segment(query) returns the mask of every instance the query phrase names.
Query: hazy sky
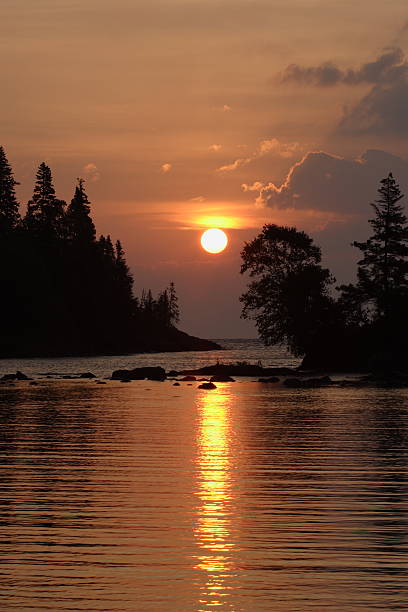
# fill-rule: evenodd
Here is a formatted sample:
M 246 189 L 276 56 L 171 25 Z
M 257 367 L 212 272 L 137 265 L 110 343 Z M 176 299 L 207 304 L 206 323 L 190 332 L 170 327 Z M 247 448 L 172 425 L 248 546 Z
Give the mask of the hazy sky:
M 325 260 L 340 282 L 351 279 L 357 254 L 349 245 L 351 240 L 364 238 L 368 232 L 369 203 L 375 196 L 379 180 L 392 170 L 404 191 L 408 189 L 407 137 L 408 130 L 408 8 L 406 0 L 372 0 L 196 0 L 0 0 L 0 45 L 1 51 L 0 140 L 20 182 L 19 195 L 23 204 L 30 197 L 36 169 L 41 160 L 51 165 L 58 195 L 70 200 L 77 176 L 85 177 L 98 233 L 109 233 L 123 241 L 134 276 L 136 293 L 146 286 L 156 291 L 174 280 L 182 305 L 181 329 L 205 337 L 255 336 L 253 325 L 240 320 L 239 296 L 246 284 L 239 272 L 242 242 L 255 236 L 265 222 L 292 224 L 311 233 L 324 250 Z M 207 255 L 199 246 L 200 232 L 210 226 L 225 227 L 231 243 L 222 255 Z

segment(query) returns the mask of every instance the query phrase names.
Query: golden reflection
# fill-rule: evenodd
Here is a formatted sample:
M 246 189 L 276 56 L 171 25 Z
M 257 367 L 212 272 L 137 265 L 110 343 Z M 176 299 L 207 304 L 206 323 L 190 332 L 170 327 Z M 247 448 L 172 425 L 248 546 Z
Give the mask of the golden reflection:
M 197 467 L 198 465 L 197 492 L 199 503 L 197 513 L 197 525 L 195 533 L 201 552 L 198 556 L 196 568 L 206 573 L 206 582 L 201 586 L 201 591 L 200 610 L 209 610 L 221 606 L 228 606 L 226 599 L 231 589 L 226 580 L 230 576 L 233 569 L 233 560 L 230 554 L 235 545 L 231 539 L 231 507 L 230 406 L 230 396 L 218 390 L 202 394 L 198 401 L 199 418 Z

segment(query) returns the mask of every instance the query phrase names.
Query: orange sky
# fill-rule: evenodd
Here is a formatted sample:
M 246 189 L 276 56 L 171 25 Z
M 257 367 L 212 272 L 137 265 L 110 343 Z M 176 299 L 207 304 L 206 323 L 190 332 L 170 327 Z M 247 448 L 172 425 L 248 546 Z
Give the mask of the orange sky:
M 0 112 L 0 138 L 21 185 L 18 192 L 23 203 L 30 197 L 36 168 L 43 159 L 52 167 L 58 195 L 69 200 L 76 176 L 85 177 L 98 231 L 122 238 L 134 274 L 137 293 L 146 285 L 157 291 L 173 279 L 181 298 L 183 330 L 207 337 L 255 336 L 253 325 L 239 320 L 239 295 L 246 284 L 239 274 L 242 241 L 252 239 L 265 222 L 288 223 L 312 233 L 324 249 L 327 261 L 340 281 L 349 279 L 356 256 L 348 244 L 368 232 L 369 201 L 374 197 L 378 181 L 392 169 L 404 190 L 407 134 L 408 72 L 405 56 L 408 45 L 408 8 L 405 0 L 381 1 L 293 0 L 54 0 L 2 0 L 0 8 L 1 81 Z M 199 232 L 212 224 L 227 228 L 231 241 L 222 255 L 206 255 L 199 247 Z

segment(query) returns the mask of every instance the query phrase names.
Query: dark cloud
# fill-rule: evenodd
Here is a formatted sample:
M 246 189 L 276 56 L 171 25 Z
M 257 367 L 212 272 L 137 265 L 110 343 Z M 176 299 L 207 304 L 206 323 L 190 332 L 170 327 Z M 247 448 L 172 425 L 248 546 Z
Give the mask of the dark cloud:
M 348 135 L 346 136 L 362 134 L 385 135 L 404 137 L 408 134 L 408 80 L 406 79 L 387 85 L 377 85 L 352 108 L 346 111 L 336 130 L 337 134 Z
M 282 208 L 313 209 L 319 211 L 329 211 L 347 215 L 362 214 L 366 215 L 368 204 L 376 198 L 376 191 L 379 185 L 379 181 L 391 172 L 400 183 L 402 191 L 408 184 L 404 185 L 408 175 L 408 162 L 401 158 L 380 150 L 368 150 L 360 159 L 346 159 L 323 152 L 310 152 L 298 163 L 291 168 L 284 182 L 279 187 L 271 182 L 267 184 L 258 182 L 253 185 L 245 185 L 243 190 L 258 192 L 257 203 L 266 206 Z
M 402 50 L 398 47 L 386 48 L 383 53 L 374 61 L 363 64 L 359 69 L 342 69 L 332 62 L 325 62 L 318 66 L 306 67 L 295 64 L 290 65 L 278 76 L 278 80 L 282 83 L 288 83 L 293 82 L 302 85 L 306 85 L 320 87 L 331 87 L 339 84 L 352 85 L 358 85 L 363 83 L 378 84 L 393 83 L 407 78 L 408 74 L 408 63 Z

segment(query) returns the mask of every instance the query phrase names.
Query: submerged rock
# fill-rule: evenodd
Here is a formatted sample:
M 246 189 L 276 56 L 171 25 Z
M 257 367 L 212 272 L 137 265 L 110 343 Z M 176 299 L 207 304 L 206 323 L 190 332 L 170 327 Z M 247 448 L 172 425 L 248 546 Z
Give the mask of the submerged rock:
M 210 382 L 235 382 L 235 379 L 228 375 L 215 375 L 210 378 Z
M 258 381 L 258 382 L 263 383 L 276 383 L 280 381 L 280 380 L 278 377 L 274 376 L 273 377 L 265 378 L 260 378 Z
M 115 380 L 127 381 L 134 380 L 143 380 L 145 379 L 159 381 L 164 381 L 166 378 L 166 374 L 165 369 L 159 366 L 157 367 L 145 367 L 135 368 L 131 370 L 125 370 L 127 369 L 113 371 L 111 379 Z
M 84 372 L 86 373 L 81 373 L 79 376 L 79 378 L 86 379 L 92 379 L 97 377 L 92 373 L 90 372 Z
M 3 375 L 1 380 L 5 381 L 20 380 L 20 381 L 25 380 L 33 380 L 20 371 L 18 371 L 14 374 L 7 374 Z
M 196 377 L 191 375 L 187 375 L 180 379 L 182 381 L 187 381 L 189 382 L 196 381 Z
M 211 382 L 206 382 L 201 384 L 197 387 L 200 389 L 204 389 L 208 390 L 215 389 L 217 388 L 215 384 Z

